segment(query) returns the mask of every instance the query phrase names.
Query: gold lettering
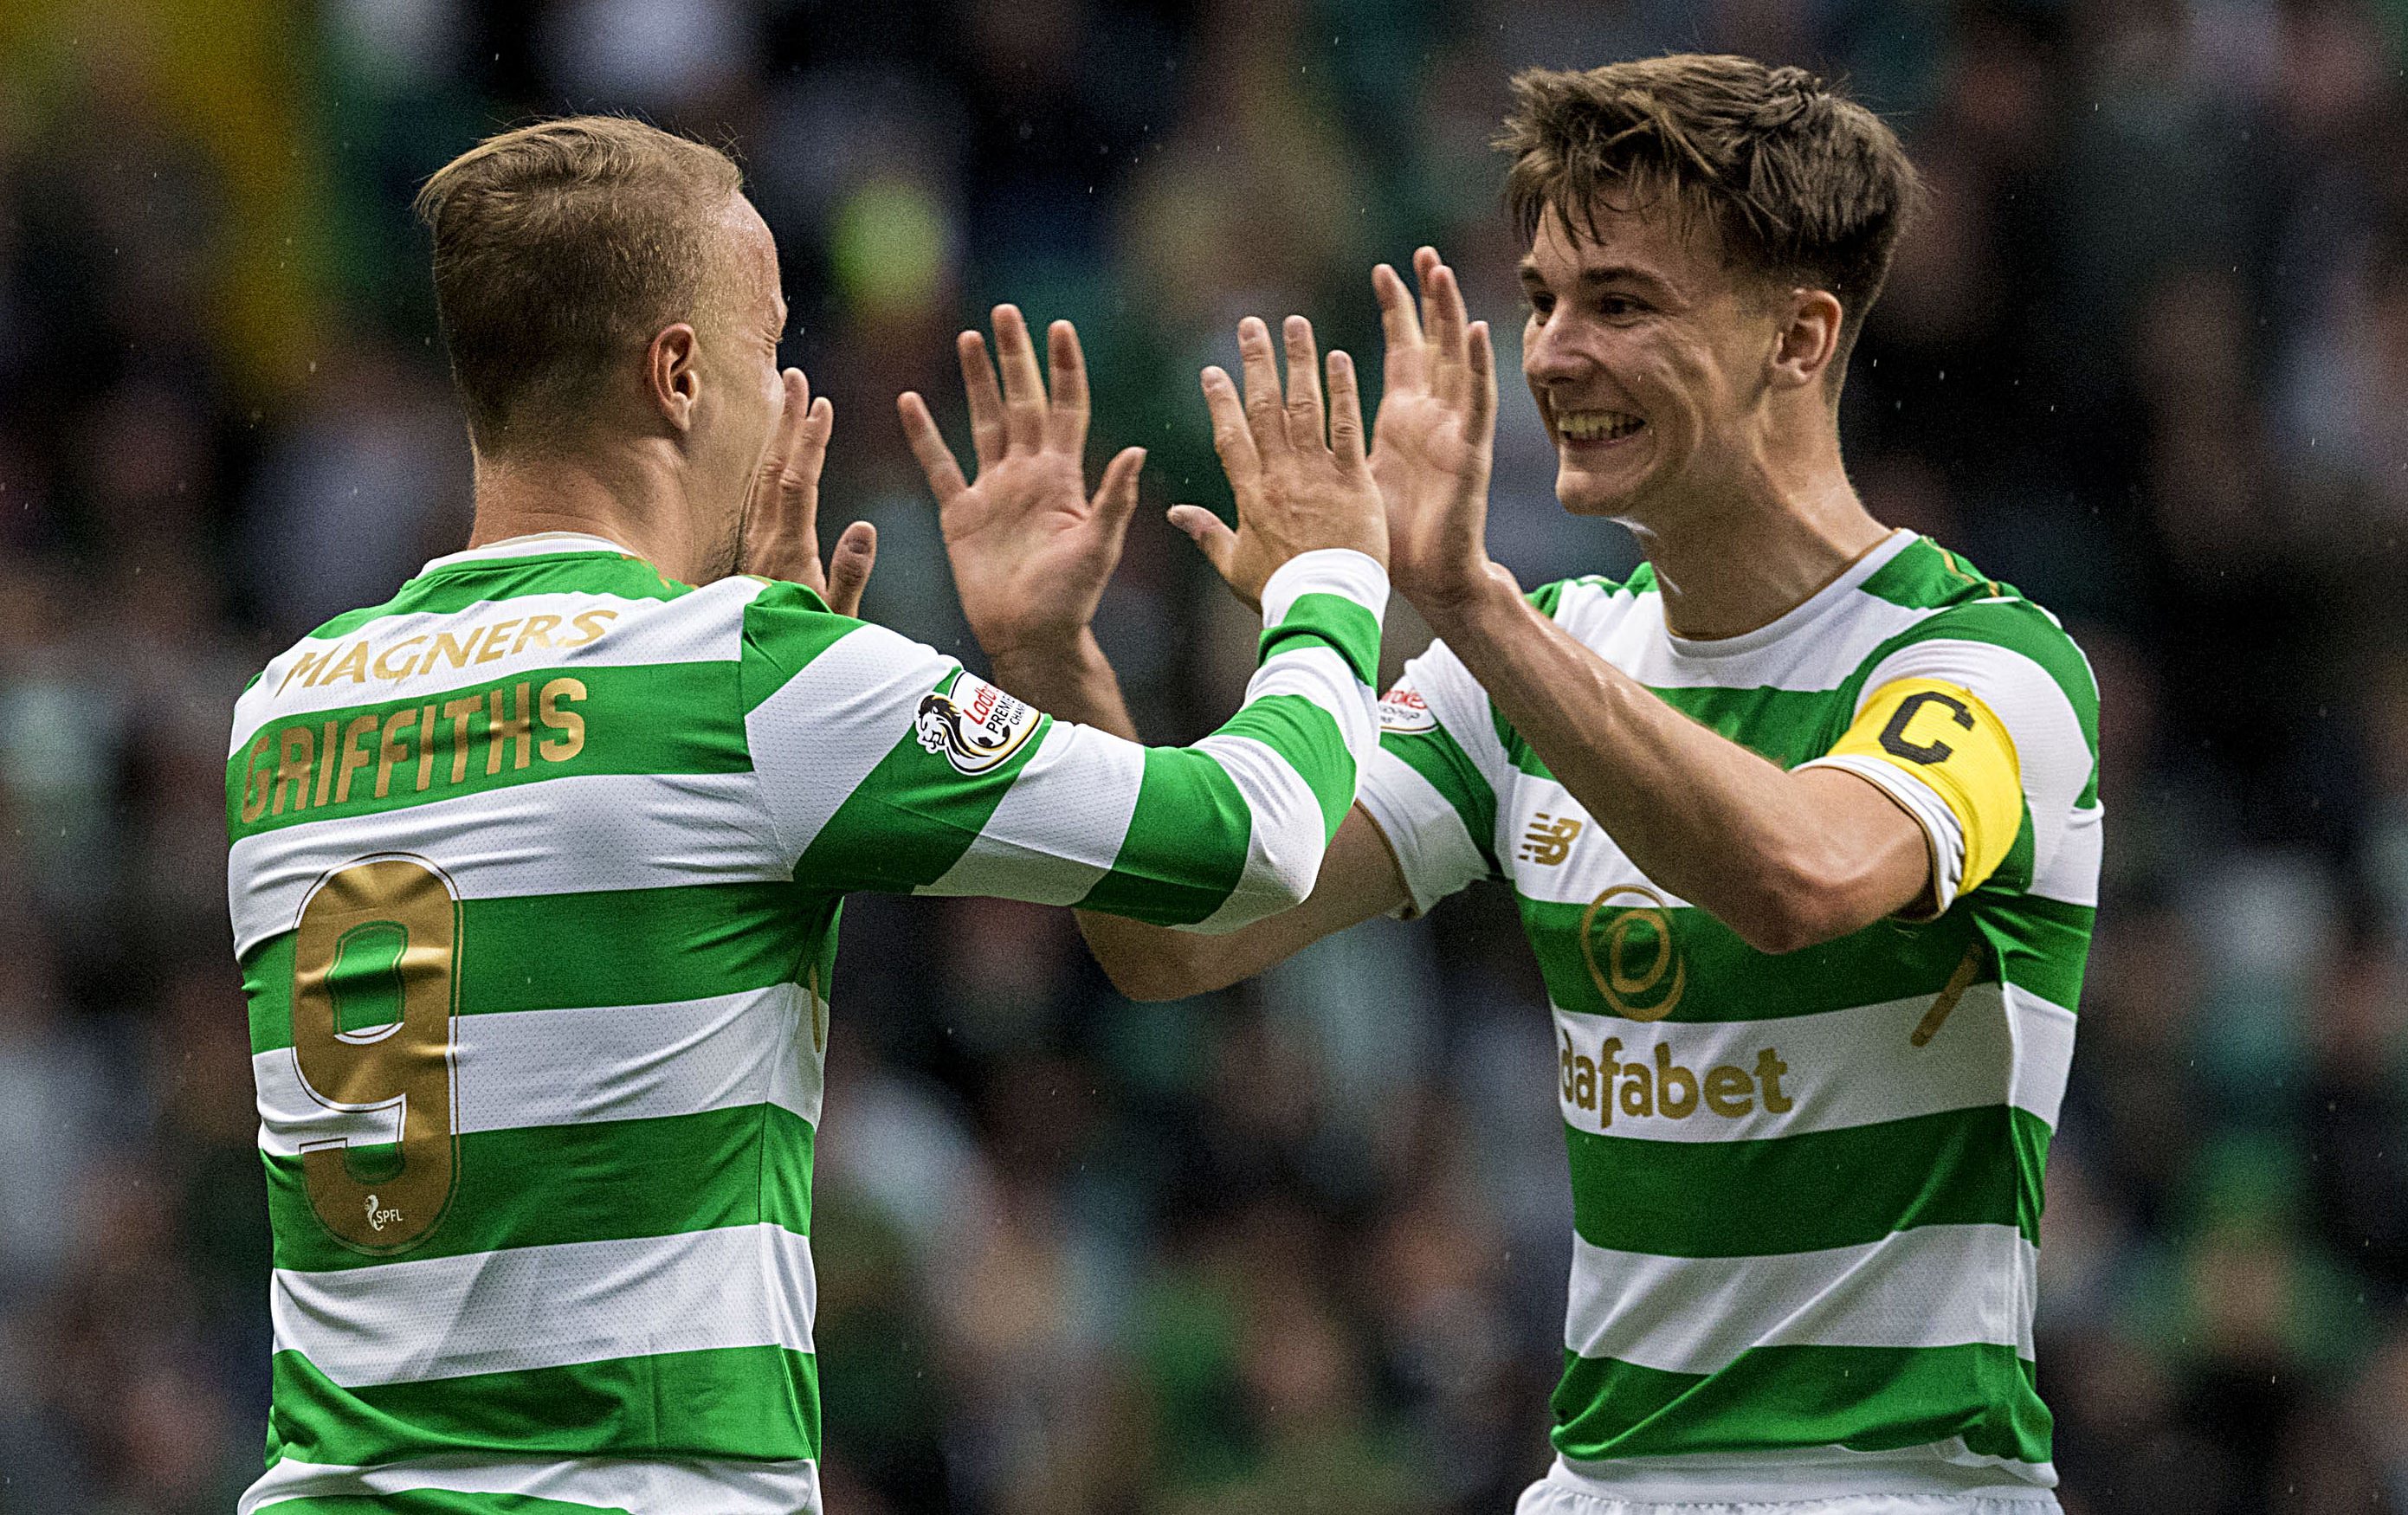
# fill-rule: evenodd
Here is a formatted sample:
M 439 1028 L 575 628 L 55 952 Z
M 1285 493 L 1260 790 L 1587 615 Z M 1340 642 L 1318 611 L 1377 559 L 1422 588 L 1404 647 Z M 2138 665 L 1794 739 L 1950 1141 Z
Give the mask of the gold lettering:
M 525 650 L 531 645 L 540 649 L 552 647 L 551 629 L 560 624 L 561 618 L 550 615 L 537 615 L 528 618 L 511 651 L 513 655 Z
M 423 634 L 405 638 L 381 651 L 373 664 L 371 671 L 380 680 L 394 681 L 405 678 L 412 671 L 407 660 L 397 668 L 390 665 L 392 660 L 405 649 L 428 639 Z
M 1775 1050 L 1770 1048 L 1761 1050 L 1755 1071 L 1756 1079 L 1762 1085 L 1764 1109 L 1772 1114 L 1787 1114 L 1794 1107 L 1794 1101 L 1782 1091 L 1779 1080 L 1788 1070 L 1788 1065 L 1779 1058 Z
M 538 750 L 544 760 L 562 763 L 577 756 L 583 748 L 586 733 L 586 722 L 580 712 L 559 708 L 564 702 L 582 701 L 588 696 L 584 681 L 572 678 L 555 678 L 545 684 L 538 699 L 538 716 L 544 727 L 562 734 L 543 740 Z
M 1652 1117 L 1655 1113 L 1652 1079 L 1647 1065 L 1641 1063 L 1622 1064 L 1624 1079 L 1621 1090 L 1622 1106 L 1624 1112 L 1635 1117 Z
M 1706 1105 L 1714 1114 L 1727 1118 L 1737 1118 L 1752 1113 L 1754 1107 L 1754 1085 L 1751 1077 L 1743 1070 L 1734 1065 L 1721 1065 L 1710 1068 L 1704 1079 L 1703 1097 Z
M 278 687 L 279 693 L 296 678 L 301 678 L 306 685 L 312 681 L 310 677 L 316 669 L 323 664 L 326 654 L 322 652 L 305 652 L 291 665 Z
M 532 762 L 530 699 L 531 683 L 523 681 L 516 686 L 516 717 L 505 720 L 507 703 L 504 690 L 496 688 L 490 694 L 488 762 L 484 770 L 488 776 L 497 775 L 500 769 L 505 743 L 514 739 L 516 746 L 514 767 L 523 769 Z
M 1672 1119 L 1685 1119 L 1696 1110 L 1698 1094 L 1697 1079 L 1691 1070 L 1671 1062 L 1668 1044 L 1658 1042 L 1655 1049 L 1656 1090 L 1659 1111 L 1663 1116 Z M 1684 1089 L 1685 1093 L 1675 1095 L 1676 1084 Z
M 619 614 L 617 610 L 596 609 L 580 613 L 574 618 L 574 624 L 581 636 L 558 644 L 565 648 L 576 648 L 585 646 L 600 638 Z
M 374 754 L 360 744 L 360 737 L 376 734 L 381 719 L 372 712 L 353 718 L 345 731 L 335 798 L 337 804 L 347 802 L 353 771 L 372 762 Z
M 322 807 L 329 803 L 330 786 L 338 757 L 337 736 L 339 722 L 330 721 L 324 723 L 313 803 L 316 807 Z
M 435 724 L 437 707 L 431 703 L 423 707 L 418 726 L 419 764 L 415 788 L 422 793 L 430 787 L 432 782 L 432 767 L 435 752 Z
M 471 695 L 445 702 L 441 712 L 452 722 L 451 749 L 453 758 L 450 781 L 456 785 L 466 780 L 468 751 L 467 724 L 472 716 L 483 710 L 485 702 L 479 696 Z
M 266 811 L 273 784 L 272 771 L 260 768 L 260 759 L 273 745 L 271 737 L 264 733 L 249 750 L 246 758 L 243 796 L 239 818 L 246 823 L 258 821 Z
M 355 683 L 365 683 L 366 677 L 368 644 L 363 640 L 351 645 L 336 663 L 312 681 L 313 685 L 326 683 L 346 677 Z
M 393 770 L 408 754 L 396 738 L 399 734 L 415 726 L 419 716 L 418 708 L 411 707 L 396 712 L 385 722 L 380 742 L 374 796 L 380 800 L 388 796 Z
M 308 808 L 309 795 L 309 779 L 314 762 L 314 744 L 310 731 L 305 724 L 284 728 L 280 735 L 280 754 L 276 776 L 271 814 L 280 815 L 286 808 L 286 791 L 289 784 L 292 791 L 291 805 L 296 812 Z
M 506 654 L 505 643 L 508 639 L 507 633 L 520 624 L 520 618 L 512 618 L 493 624 L 485 629 L 482 649 L 476 654 L 475 661 L 480 664 L 497 661 Z
M 448 658 L 453 668 L 466 668 L 469 659 L 469 648 L 475 642 L 475 632 L 469 634 L 469 646 L 465 646 L 449 632 L 436 634 L 434 644 L 416 670 L 421 676 L 433 670 L 438 658 Z
M 1583 1109 L 1595 1110 L 1598 1099 L 1598 1066 L 1588 1056 L 1583 1055 L 1575 1058 L 1575 1081 L 1574 1103 Z
M 1617 1059 L 1623 1046 L 1619 1038 L 1608 1037 L 1601 1043 L 1598 1056 L 1600 1098 L 1596 1102 L 1602 1128 L 1610 1129 L 1613 1122 L 1614 1110 L 1613 1086 L 1618 1066 Z

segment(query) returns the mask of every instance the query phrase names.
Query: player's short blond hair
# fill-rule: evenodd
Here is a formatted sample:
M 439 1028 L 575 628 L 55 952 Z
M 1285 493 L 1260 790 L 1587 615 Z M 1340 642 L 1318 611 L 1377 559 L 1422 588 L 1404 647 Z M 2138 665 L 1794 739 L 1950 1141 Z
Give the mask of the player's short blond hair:
M 1831 292 L 1844 310 L 1837 374 L 1886 278 L 1897 240 L 1922 201 L 1921 179 L 1896 135 L 1877 115 L 1804 69 L 1729 55 L 1675 54 L 1619 63 L 1585 71 L 1526 70 L 1513 79 L 1514 107 L 1496 145 L 1513 156 L 1506 196 L 1526 243 L 1551 213 L 1569 230 L 1587 223 L 1598 208 L 1629 209 L 1667 202 L 1713 227 L 1727 259 L 1769 280 L 1789 280 Z
M 716 149 L 623 117 L 583 116 L 536 122 L 488 137 L 438 170 L 418 193 L 414 209 L 433 233 L 435 297 L 453 376 L 479 450 L 495 455 L 554 445 L 577 434 L 613 369 L 642 350 L 665 324 L 695 318 L 717 272 L 714 225 L 729 196 L 740 192 L 741 170 Z

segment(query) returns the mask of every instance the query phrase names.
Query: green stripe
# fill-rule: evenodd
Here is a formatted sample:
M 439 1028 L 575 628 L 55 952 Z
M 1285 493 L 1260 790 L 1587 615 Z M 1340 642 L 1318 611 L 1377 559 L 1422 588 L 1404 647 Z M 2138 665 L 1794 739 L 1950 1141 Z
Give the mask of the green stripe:
M 1553 1397 L 1555 1445 L 1568 1457 L 1590 1461 L 1689 1453 L 1727 1453 L 1840 1446 L 1861 1451 L 1888 1451 L 1962 1437 L 1972 1452 L 2035 1464 L 2050 1463 L 2052 1419 L 2037 1394 L 2034 1368 L 2013 1346 L 1983 1343 L 1923 1348 L 1774 1346 L 1753 1349 L 1712 1376 L 1671 1372 L 1609 1358 L 1589 1359 L 1566 1351 L 1566 1371 Z
M 1356 679 L 1369 687 L 1377 678 L 1381 633 L 1379 619 L 1366 607 L 1349 598 L 1327 593 L 1309 593 L 1298 596 L 1277 626 L 1265 629 L 1258 643 L 1258 661 L 1266 661 L 1281 649 L 1318 641 L 1327 644 L 1346 659 Z
M 816 593 L 803 585 L 770 580 L 744 609 L 739 664 L 740 710 L 748 714 L 837 642 L 863 628 L 864 622 L 830 612 Z
M 959 861 L 1041 746 L 1053 724 L 1050 717 L 1038 716 L 1017 750 L 997 767 L 974 775 L 962 773 L 944 753 L 928 751 L 910 726 L 845 798 L 810 843 L 796 865 L 796 876 L 831 893 L 865 889 L 904 893 L 934 883 Z
M 433 1233 L 398 1261 L 413 1262 L 513 1248 L 661 1236 L 765 1222 L 808 1236 L 814 1134 L 810 1122 L 780 1106 L 764 1104 L 671 1117 L 468 1133 L 458 1137 L 455 1196 Z M 265 1155 L 275 1267 L 310 1272 L 350 1270 L 396 1260 L 365 1256 L 336 1240 L 319 1222 L 308 1198 L 300 1156 Z M 388 1144 L 355 1149 L 367 1163 L 394 1150 Z
M 832 922 L 834 900 L 785 882 L 742 882 L 655 890 L 605 891 L 464 901 L 462 906 L 460 1014 L 662 1003 L 708 997 L 796 981 L 810 949 Z M 243 965 L 254 1053 L 292 1045 L 293 933 L 285 932 L 256 946 Z
M 2036 1244 L 2048 1126 L 2021 1108 L 1995 1105 L 1848 1128 L 1749 1141 L 1676 1142 L 1612 1136 L 1566 1126 L 1578 1235 L 1600 1248 L 1666 1256 L 1710 1257 L 1770 1255 L 1864 1244 L 1914 1226 L 1967 1223 L 2013 1224 Z
M 1825 944 L 1784 954 L 1766 954 L 1747 945 L 1729 927 L 1703 909 L 1684 906 L 1663 913 L 1681 965 L 1682 995 L 1665 1019 L 1678 1023 L 1768 1020 L 1830 1011 L 1941 993 L 1979 931 L 1974 911 L 1960 907 L 1924 925 L 1885 921 Z M 1618 1015 L 1598 988 L 1597 973 L 1613 973 L 1612 933 L 1626 911 L 1607 907 L 1589 918 L 1587 904 L 1535 900 L 1517 894 L 1518 906 L 1552 1002 L 1567 1011 Z M 1652 940 L 1630 936 L 1623 944 L 1625 976 L 1644 979 L 1656 957 Z M 1643 994 L 1625 998 L 1641 1012 L 1659 1005 L 1676 979 L 1669 971 Z M 1581 938 L 1585 917 L 1591 944 L 1584 951 Z
M 1301 694 L 1269 695 L 1251 701 L 1213 735 L 1262 741 L 1285 759 L 1312 789 L 1325 820 L 1325 841 L 1333 835 L 1356 793 L 1356 768 L 1336 718 L 1323 706 Z
M 737 708 L 738 665 L 723 661 L 535 670 L 406 699 L 394 699 L 293 715 L 255 729 L 234 753 L 227 768 L 227 826 L 233 840 L 308 822 L 386 813 L 432 802 L 567 776 L 741 773 L 752 769 L 745 725 Z M 313 805 L 329 722 L 338 755 L 348 749 L 351 722 L 363 716 L 376 719 L 355 742 L 367 760 L 350 774 L 348 799 Z M 302 732 L 313 756 L 310 779 L 287 785 L 280 813 L 276 813 L 276 771 L 287 730 Z M 519 715 L 522 689 L 531 727 L 528 742 L 493 740 L 490 693 L 500 691 L 506 719 Z M 387 772 L 387 795 L 375 794 L 384 721 L 407 710 L 420 717 L 394 737 L 402 754 Z M 474 696 L 480 703 L 461 732 L 442 708 L 448 701 Z M 564 679 L 582 684 L 582 697 L 556 689 L 551 725 L 541 716 L 543 692 Z M 426 789 L 419 789 L 422 752 L 430 729 L 435 742 Z M 452 781 L 460 736 L 467 755 L 461 781 Z M 265 808 L 251 822 L 240 818 L 247 795 Z
M 515 1494 L 439 1490 L 423 1490 L 359 1496 L 308 1497 L 276 1501 L 259 1508 L 288 1515 L 632 1515 L 622 1507 L 603 1507 Z
M 1993 901 L 1977 893 L 1977 919 L 2001 967 L 2003 979 L 2069 1010 L 2077 1008 L 2097 913 L 2094 907 L 2071 904 L 2025 893 Z
M 666 579 L 643 560 L 598 551 L 577 551 L 455 565 L 409 579 L 391 601 L 337 617 L 309 634 L 311 639 L 338 639 L 377 620 L 400 615 L 458 612 L 479 604 L 545 593 L 591 593 L 631 599 L 671 600 L 692 592 L 693 587 Z
M 1491 878 L 1502 874 L 1494 850 L 1498 801 L 1495 792 L 1458 740 L 1440 724 L 1424 732 L 1382 734 L 1381 746 L 1426 779 L 1461 819 Z
M 1140 790 L 1127 829 L 1111 867 L 1078 903 L 1078 907 L 1158 924 L 1189 924 L 1212 915 L 1242 879 L 1251 841 L 1253 815 L 1234 779 L 1211 755 L 1190 749 L 1146 748 Z
M 279 1351 L 273 1357 L 271 1431 L 285 1459 L 350 1466 L 440 1454 L 492 1453 L 518 1460 L 590 1455 L 782 1460 L 818 1456 L 819 1403 L 815 1359 L 809 1353 L 767 1346 L 653 1354 L 537 1369 L 351 1388 L 337 1386 L 297 1351 Z
M 2028 658 L 2040 666 L 2061 690 L 2072 708 L 2094 763 L 2098 752 L 2098 693 L 2089 667 L 2074 642 L 2043 609 L 2025 600 L 1985 602 L 1951 607 L 1884 642 L 1865 660 L 1847 686 L 1852 701 L 1864 678 L 1885 658 L 1907 647 L 1932 640 L 1968 641 L 1994 646 Z

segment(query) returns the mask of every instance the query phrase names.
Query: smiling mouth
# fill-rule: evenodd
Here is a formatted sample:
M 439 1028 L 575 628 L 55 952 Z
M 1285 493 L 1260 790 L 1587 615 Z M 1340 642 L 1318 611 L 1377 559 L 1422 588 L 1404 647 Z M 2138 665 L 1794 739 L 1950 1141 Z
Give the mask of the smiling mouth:
M 1644 429 L 1646 424 L 1641 419 L 1625 412 L 1607 410 L 1584 410 L 1556 413 L 1555 429 L 1561 439 L 1573 443 L 1609 443 L 1622 440 Z

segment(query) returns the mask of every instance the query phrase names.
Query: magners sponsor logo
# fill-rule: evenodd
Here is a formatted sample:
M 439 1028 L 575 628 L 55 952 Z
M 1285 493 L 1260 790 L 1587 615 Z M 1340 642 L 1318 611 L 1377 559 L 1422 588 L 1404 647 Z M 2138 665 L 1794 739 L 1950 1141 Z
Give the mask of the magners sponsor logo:
M 1602 999 L 1615 1014 L 1633 1021 L 1655 1022 L 1670 1014 L 1685 993 L 1685 964 L 1675 940 L 1669 910 L 1662 897 L 1643 886 L 1625 884 L 1606 889 L 1584 911 L 1579 936 L 1583 961 Z
M 1721 1063 L 1699 1071 L 1675 1061 L 1670 1045 L 1658 1041 L 1649 1052 L 1625 1058 L 1625 1044 L 1617 1037 L 1604 1038 L 1594 1057 L 1578 1050 L 1569 1032 L 1564 1032 L 1560 1043 L 1561 1095 L 1566 1108 L 1595 1114 L 1599 1129 L 1611 1129 L 1618 1113 L 1628 1118 L 1684 1120 L 1699 1113 L 1736 1121 L 1758 1110 L 1778 1116 L 1794 1109 L 1794 1099 L 1782 1082 L 1790 1068 L 1773 1047 L 1760 1050 L 1751 1066 Z

